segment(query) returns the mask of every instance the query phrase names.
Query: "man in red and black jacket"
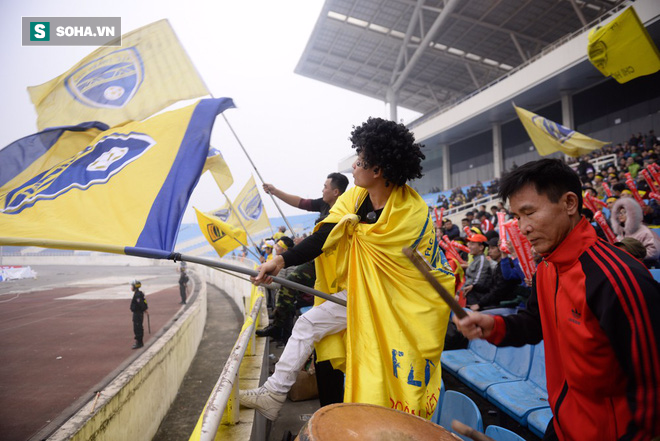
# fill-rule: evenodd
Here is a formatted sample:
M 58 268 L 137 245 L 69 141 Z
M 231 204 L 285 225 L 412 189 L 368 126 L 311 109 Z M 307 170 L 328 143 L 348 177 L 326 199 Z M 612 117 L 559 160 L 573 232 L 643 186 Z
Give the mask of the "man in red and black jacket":
M 548 396 L 553 415 L 544 439 L 577 440 L 649 440 L 660 434 L 660 287 L 644 266 L 627 253 L 598 238 L 594 229 L 582 215 L 581 185 L 577 174 L 559 159 L 542 159 L 517 168 L 502 179 L 499 197 L 509 201 L 512 213 L 518 218 L 521 231 L 544 258 L 538 266 L 527 309 L 506 317 L 473 313 L 457 322 L 458 329 L 469 339 L 483 338 L 499 346 L 520 346 L 544 340 Z

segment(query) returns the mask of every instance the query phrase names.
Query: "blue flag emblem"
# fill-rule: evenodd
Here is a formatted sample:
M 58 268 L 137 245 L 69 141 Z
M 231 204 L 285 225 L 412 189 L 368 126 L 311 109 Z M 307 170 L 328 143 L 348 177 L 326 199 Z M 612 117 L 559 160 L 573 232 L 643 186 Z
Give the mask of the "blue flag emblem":
M 562 144 L 569 140 L 576 132 L 573 130 L 540 116 L 536 115 L 532 117 L 532 123 Z
M 4 206 L 0 212 L 7 214 L 17 214 L 41 200 L 51 200 L 73 189 L 85 190 L 94 185 L 107 183 L 111 178 L 141 156 L 156 143 L 149 135 L 138 133 L 131 133 L 127 135 L 119 134 L 113 134 L 103 138 L 95 144 L 87 147 L 82 151 L 52 168 L 34 177 L 23 184 L 7 193 Z
M 249 192 L 247 196 L 243 199 L 237 208 L 242 216 L 246 219 L 255 221 L 259 219 L 262 213 L 263 209 L 262 201 L 260 196 L 256 187 L 253 187 Z
M 144 70 L 142 61 L 138 51 L 134 46 L 109 53 L 86 64 L 75 71 L 66 78 L 64 83 L 68 92 L 78 101 L 87 106 L 97 108 L 121 108 L 128 104 L 140 87 L 144 79 Z
M 230 216 L 232 211 L 228 208 L 222 208 L 213 213 L 212 214 L 220 219 L 224 222 L 226 222 Z

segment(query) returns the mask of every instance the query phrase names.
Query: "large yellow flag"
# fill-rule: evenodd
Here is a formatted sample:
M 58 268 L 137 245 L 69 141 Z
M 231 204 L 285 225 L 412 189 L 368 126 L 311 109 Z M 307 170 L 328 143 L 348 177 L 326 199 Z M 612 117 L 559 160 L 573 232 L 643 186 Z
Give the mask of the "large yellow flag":
M 347 290 L 346 369 L 344 401 L 375 404 L 401 410 L 430 420 L 438 400 L 441 381 L 440 357 L 443 347 L 450 311 L 447 305 L 402 252 L 403 247 L 410 247 L 421 252 L 433 266 L 433 273 L 437 279 L 450 293 L 454 293 L 454 276 L 435 239 L 433 222 L 423 199 L 408 185 L 393 190 L 377 222 L 373 224 L 360 223 L 356 211 L 368 194 L 364 188 L 354 187 L 339 197 L 328 217 L 320 223 L 336 223 L 324 246 L 324 253 L 335 253 L 337 260 L 338 288 Z
M 590 31 L 588 38 L 588 57 L 592 64 L 605 76 L 611 76 L 620 83 L 624 83 L 640 76 L 652 74 L 660 70 L 660 53 L 636 13 L 632 5 L 608 24 Z
M 137 249 L 161 250 L 165 256 L 172 251 L 187 202 L 198 180 L 208 153 L 211 130 L 217 114 L 234 105 L 230 98 L 204 100 L 185 108 L 163 113 L 141 122 L 131 122 L 111 129 L 99 122 L 46 130 L 19 140 L 0 151 L 0 244 L 51 246 L 58 248 L 89 249 L 141 255 Z M 76 244 L 71 246 L 62 245 L 63 241 Z
M 212 175 L 219 188 L 224 192 L 233 184 L 233 177 L 231 172 L 221 153 L 218 149 L 211 147 L 208 154 L 204 167 L 203 173 L 208 170 Z
M 27 88 L 38 115 L 38 129 L 42 130 L 48 127 L 77 124 L 88 121 L 101 121 L 111 126 L 130 120 L 138 121 L 150 116 L 177 101 L 210 94 L 177 38 L 167 20 L 161 20 L 121 36 L 121 48 L 107 46 L 97 49 L 63 74 L 41 85 Z
M 571 157 L 577 157 L 601 148 L 610 143 L 600 141 L 589 137 L 545 118 L 534 113 L 518 107 L 514 105 L 519 118 L 531 139 L 539 154 L 545 156 L 560 151 Z
M 222 257 L 239 246 L 244 246 L 247 242 L 247 236 L 245 231 L 240 228 L 233 227 L 219 218 L 209 213 L 203 213 L 195 208 L 199 225 L 204 236 L 211 245 L 216 251 L 220 257 Z

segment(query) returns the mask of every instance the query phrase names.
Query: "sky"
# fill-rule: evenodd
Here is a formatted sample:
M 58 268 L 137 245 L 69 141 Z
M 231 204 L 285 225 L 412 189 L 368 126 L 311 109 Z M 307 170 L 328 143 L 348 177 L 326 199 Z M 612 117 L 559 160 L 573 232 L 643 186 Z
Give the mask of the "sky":
M 265 182 L 273 184 L 285 192 L 308 198 L 319 198 L 327 173 L 337 171 L 339 161 L 354 153 L 348 140 L 353 125 L 359 125 L 371 116 L 387 118 L 388 112 L 384 102 L 295 74 L 294 70 L 302 54 L 323 6 L 323 0 L 177 1 L 22 0 L 0 3 L 0 55 L 3 67 L 0 72 L 2 107 L 2 129 L 0 133 L 0 147 L 36 132 L 36 115 L 26 88 L 41 84 L 63 73 L 96 48 L 88 46 L 73 47 L 21 46 L 21 16 L 45 17 L 58 16 L 101 17 L 120 16 L 123 34 L 163 18 L 167 18 L 213 97 L 231 97 L 238 108 L 226 111 L 225 115 Z M 252 173 L 259 184 L 259 178 L 223 119 L 220 115 L 216 120 L 211 140 L 213 146 L 220 149 L 234 176 L 234 184 L 226 193 L 233 200 Z M 219 208 L 226 201 L 208 173 L 202 176 L 182 221 L 195 222 L 192 204 L 203 211 Z M 261 194 L 269 217 L 279 217 L 279 213 L 269 196 Z M 286 216 L 305 213 L 278 200 L 279 207 Z M 400 108 L 397 115 L 406 123 L 414 119 L 420 114 Z

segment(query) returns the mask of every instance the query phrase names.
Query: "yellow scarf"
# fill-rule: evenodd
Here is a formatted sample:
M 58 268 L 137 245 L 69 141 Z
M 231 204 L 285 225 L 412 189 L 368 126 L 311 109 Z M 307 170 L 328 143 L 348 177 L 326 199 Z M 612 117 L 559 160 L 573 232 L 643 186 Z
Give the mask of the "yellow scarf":
M 441 378 L 440 361 L 450 310 L 420 273 L 401 252 L 404 247 L 417 248 L 435 268 L 434 272 L 438 280 L 450 293 L 454 293 L 454 276 L 443 254 L 436 243 L 432 219 L 429 215 L 427 205 L 413 189 L 406 185 L 393 190 L 377 222 L 373 224 L 359 223 L 355 214 L 367 195 L 367 190 L 356 186 L 340 197 L 323 223 L 336 223 L 324 246 L 325 255 L 337 256 L 337 288 L 348 290 L 346 345 L 346 377 L 344 401 L 369 403 L 402 410 L 430 420 L 437 402 Z

